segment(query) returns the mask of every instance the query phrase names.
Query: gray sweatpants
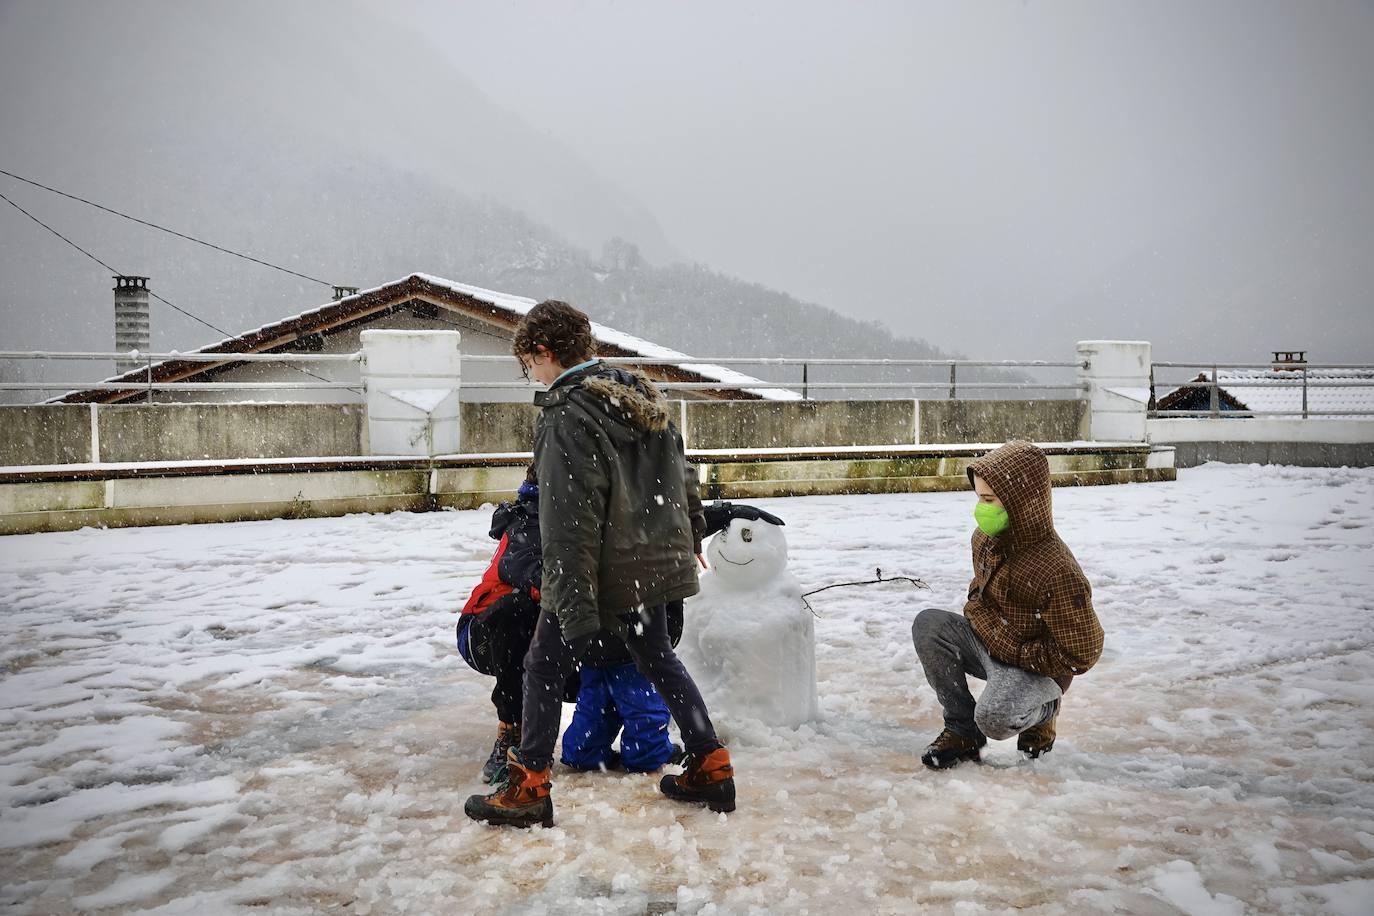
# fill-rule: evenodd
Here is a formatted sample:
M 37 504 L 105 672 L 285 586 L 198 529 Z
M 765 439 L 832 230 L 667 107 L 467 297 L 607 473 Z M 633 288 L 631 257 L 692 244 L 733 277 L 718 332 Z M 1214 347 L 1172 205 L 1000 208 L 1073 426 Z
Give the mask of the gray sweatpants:
M 1057 713 L 1062 691 L 1053 679 L 994 660 L 965 617 L 942 609 L 928 608 L 917 614 L 912 629 L 914 645 L 928 681 L 943 708 L 945 728 L 966 738 L 974 738 L 979 733 L 997 740 L 1009 738 L 1044 721 Z M 968 674 L 988 682 L 979 700 L 975 701 L 968 687 Z

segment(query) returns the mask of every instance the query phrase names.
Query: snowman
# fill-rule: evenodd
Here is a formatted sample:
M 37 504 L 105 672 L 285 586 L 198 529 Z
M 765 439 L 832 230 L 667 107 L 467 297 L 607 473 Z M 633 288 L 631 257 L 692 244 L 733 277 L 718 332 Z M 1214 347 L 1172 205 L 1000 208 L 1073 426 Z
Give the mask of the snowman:
M 701 576 L 699 594 L 685 602 L 683 638 L 677 651 L 713 710 L 758 720 L 770 726 L 796 727 L 818 716 L 813 615 L 804 603 L 799 585 L 787 569 L 787 543 L 781 527 L 750 506 L 715 505 L 734 515 L 705 547 L 710 569 Z

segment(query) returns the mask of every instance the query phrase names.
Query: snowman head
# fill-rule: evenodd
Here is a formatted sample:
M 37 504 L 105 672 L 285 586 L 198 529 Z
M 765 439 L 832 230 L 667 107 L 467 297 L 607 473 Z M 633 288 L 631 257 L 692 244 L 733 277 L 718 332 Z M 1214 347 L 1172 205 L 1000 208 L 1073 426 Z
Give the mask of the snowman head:
M 710 540 L 707 551 L 711 569 L 723 585 L 733 589 L 750 589 L 764 586 L 781 574 L 787 566 L 787 543 L 781 528 L 766 521 L 736 518 Z

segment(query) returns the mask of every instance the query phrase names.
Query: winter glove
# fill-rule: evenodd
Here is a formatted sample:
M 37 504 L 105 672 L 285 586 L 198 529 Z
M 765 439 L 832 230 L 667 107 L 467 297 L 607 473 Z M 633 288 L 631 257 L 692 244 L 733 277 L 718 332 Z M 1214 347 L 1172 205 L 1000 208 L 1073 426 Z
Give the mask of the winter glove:
M 732 520 L 738 518 L 753 521 L 762 520 L 778 526 L 785 526 L 783 520 L 764 510 L 748 505 L 738 505 L 717 500 L 704 508 L 706 523 L 705 536 L 709 536 L 726 528 Z

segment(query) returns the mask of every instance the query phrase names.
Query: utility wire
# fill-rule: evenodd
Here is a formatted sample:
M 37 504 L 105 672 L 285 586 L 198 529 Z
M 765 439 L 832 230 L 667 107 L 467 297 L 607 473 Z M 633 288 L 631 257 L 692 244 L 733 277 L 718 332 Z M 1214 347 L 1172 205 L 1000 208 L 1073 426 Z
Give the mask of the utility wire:
M 0 193 L 0 198 L 37 224 L 60 239 L 116 276 L 125 276 L 122 272 L 114 268 L 33 215 L 2 193 Z M 180 313 L 221 334 L 226 338 L 234 338 L 238 336 L 216 326 L 167 300 L 150 289 L 149 295 Z M 287 367 L 321 381 L 329 382 L 331 380 L 300 367 L 287 365 Z
M 0 168 L 0 173 L 25 183 L 148 227 L 159 230 L 218 251 L 322 285 L 333 288 L 332 283 L 238 252 L 136 217 L 72 194 L 48 186 Z
M 2 193 L 0 193 L 0 199 L 2 199 L 24 215 L 86 256 L 110 271 L 112 275 L 120 275 L 119 271 L 104 262 L 59 232 L 37 218 Z
M 29 212 L 0 192 L 0 198 L 18 210 L 30 219 L 48 231 L 109 271 L 116 276 L 124 276 L 122 272 L 114 268 L 74 242 Z M 236 336 L 223 330 L 168 301 L 150 290 L 150 295 L 172 308 L 213 330 L 228 337 Z

